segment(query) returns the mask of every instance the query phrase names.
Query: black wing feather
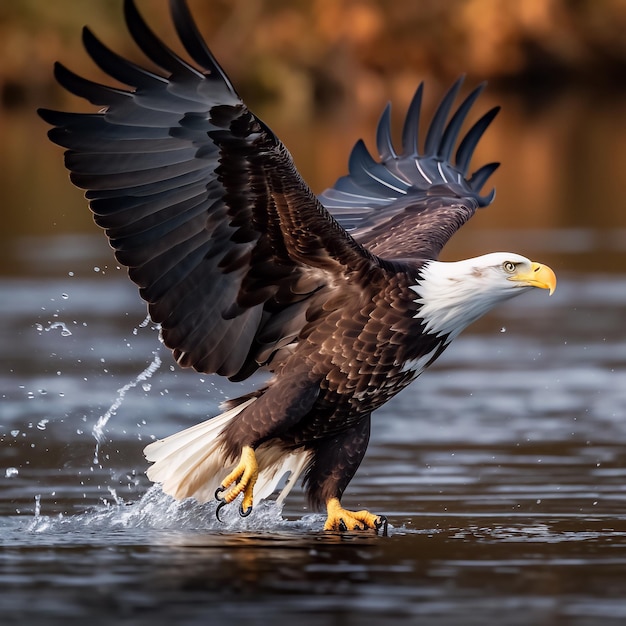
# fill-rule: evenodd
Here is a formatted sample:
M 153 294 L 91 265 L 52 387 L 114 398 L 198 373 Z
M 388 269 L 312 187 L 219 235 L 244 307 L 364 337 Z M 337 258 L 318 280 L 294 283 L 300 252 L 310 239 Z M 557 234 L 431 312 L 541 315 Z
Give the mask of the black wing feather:
M 382 164 L 375 161 L 370 154 L 362 140 L 359 140 L 355 145 L 350 155 L 348 165 L 351 178 L 359 181 L 359 187 L 377 197 L 384 198 L 393 198 L 396 193 L 405 193 L 409 186 L 406 181 L 400 179 Z
M 128 267 L 131 279 L 137 284 L 154 321 L 161 324 L 163 338 L 182 365 L 239 378 L 249 375 L 273 354 L 272 347 L 298 334 L 285 310 L 300 305 L 325 284 L 339 285 L 347 273 L 354 280 L 381 269 L 378 261 L 339 226 L 302 181 L 286 149 L 270 130 L 246 108 L 201 38 L 183 0 L 172 0 L 171 7 L 176 29 L 191 57 L 202 67 L 202 71 L 173 53 L 148 27 L 131 0 L 125 0 L 124 10 L 129 30 L 142 51 L 164 71 L 157 74 L 125 60 L 101 43 L 88 29 L 83 32 L 85 47 L 95 63 L 112 77 L 130 86 L 129 91 L 107 87 L 80 77 L 58 64 L 56 78 L 71 92 L 107 109 L 97 115 L 39 111 L 43 119 L 56 126 L 48 133 L 51 139 L 67 149 L 65 161 L 74 183 L 85 189 L 96 223 L 105 229 L 118 260 Z M 302 284 L 309 285 L 307 293 L 298 293 Z M 307 317 L 299 316 L 301 326 Z
M 441 139 L 436 155 L 446 161 L 450 162 L 454 146 L 458 139 L 461 128 L 471 108 L 480 94 L 486 86 L 486 83 L 482 83 L 475 88 L 465 99 L 458 108 L 450 120 Z
M 170 7 L 175 27 L 180 40 L 183 44 L 186 50 L 195 62 L 209 71 L 211 75 L 217 79 L 228 88 L 231 93 L 235 94 L 236 92 L 230 80 L 218 63 L 199 32 L 189 10 L 187 5 L 176 0 L 170 0 Z
M 440 151 L 443 147 L 443 142 L 442 140 L 448 117 L 454 101 L 459 91 L 463 81 L 463 77 L 460 77 L 451 87 L 445 95 L 436 110 L 427 132 L 424 148 L 424 154 L 428 155 L 432 154 L 440 156 Z
M 495 163 L 490 163 L 483 166 L 473 173 L 468 182 L 471 188 L 477 191 L 481 189 L 482 187 L 492 174 L 499 166 L 499 163 L 493 162 Z
M 379 155 L 383 162 L 389 159 L 397 158 L 391 137 L 391 104 L 388 103 L 383 112 L 377 126 L 376 137 L 376 142 Z
M 127 85 L 132 85 L 138 90 L 148 90 L 167 85 L 166 79 L 143 68 L 125 59 L 111 50 L 100 41 L 88 27 L 83 27 L 83 44 L 89 55 L 94 61 L 106 74 Z
M 419 129 L 422 103 L 424 84 L 420 83 L 410 103 L 403 127 L 402 134 L 402 143 L 403 155 L 414 156 L 418 155 L 419 133 Z
M 472 127 L 467 133 L 459 145 L 456 155 L 456 167 L 464 177 L 467 174 L 472 156 L 479 141 L 487 128 L 500 110 L 500 107 L 494 107 L 485 113 Z
M 129 32 L 143 53 L 158 66 L 179 77 L 181 82 L 192 81 L 198 78 L 202 78 L 202 73 L 178 56 L 157 37 L 147 24 L 137 9 L 134 0 L 125 0 L 124 7 L 124 14 Z
M 111 106 L 124 104 L 131 96 L 129 92 L 111 87 L 105 86 L 83 78 L 73 72 L 57 61 L 54 66 L 54 75 L 58 83 L 72 94 L 83 98 L 87 100 L 92 104 L 100 106 Z

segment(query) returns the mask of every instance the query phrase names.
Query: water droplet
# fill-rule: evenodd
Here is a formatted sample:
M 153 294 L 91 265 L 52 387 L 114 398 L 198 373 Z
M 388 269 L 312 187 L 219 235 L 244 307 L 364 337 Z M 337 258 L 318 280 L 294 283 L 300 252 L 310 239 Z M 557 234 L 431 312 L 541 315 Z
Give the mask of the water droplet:
M 74 276 L 74 272 L 73 271 L 69 271 L 68 274 L 68 276 L 72 277 Z
M 98 266 L 94 266 L 93 271 L 97 273 L 98 272 L 100 272 L 100 268 Z
M 506 333 L 506 327 L 501 327 L 500 332 L 501 333 Z
M 63 322 L 53 322 L 49 326 L 44 328 L 41 324 L 36 324 L 36 329 L 40 332 L 44 330 L 48 332 L 54 329 L 59 328 L 61 329 L 61 336 L 69 336 L 73 334 L 71 332 Z M 56 314 L 54 317 L 58 317 Z
M 46 429 L 46 426 L 49 421 L 48 419 L 43 419 L 39 421 L 37 425 L 37 429 L 42 430 L 42 431 Z
M 30 399 L 34 399 L 35 395 L 34 392 L 30 391 L 28 392 L 27 393 L 27 398 Z
M 17 430 L 11 430 L 10 433 L 13 437 L 17 437 L 20 433 L 20 431 L 16 429 Z
M 66 300 L 69 299 L 69 295 L 66 293 L 62 293 L 61 295 L 62 299 Z
M 12 478 L 16 477 L 19 473 L 18 469 L 14 467 L 10 467 L 5 470 L 5 478 Z
M 144 383 L 142 384 L 142 388 L 145 392 L 149 392 L 151 389 L 151 384 L 149 383 Z

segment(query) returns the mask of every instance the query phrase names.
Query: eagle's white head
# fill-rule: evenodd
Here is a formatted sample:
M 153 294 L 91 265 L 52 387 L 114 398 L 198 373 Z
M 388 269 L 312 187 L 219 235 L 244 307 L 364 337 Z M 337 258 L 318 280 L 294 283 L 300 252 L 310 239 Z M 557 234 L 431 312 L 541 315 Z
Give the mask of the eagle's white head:
M 532 261 L 518 254 L 498 252 L 456 262 L 430 261 L 422 268 L 417 283 L 411 287 L 417 294 L 416 302 L 421 305 L 417 316 L 424 320 L 425 331 L 439 336 L 448 334 L 448 339 L 452 340 L 465 328 L 499 303 L 516 296 L 534 287 L 547 289 L 551 295 L 556 287 L 556 276 L 552 269 L 547 266 Z

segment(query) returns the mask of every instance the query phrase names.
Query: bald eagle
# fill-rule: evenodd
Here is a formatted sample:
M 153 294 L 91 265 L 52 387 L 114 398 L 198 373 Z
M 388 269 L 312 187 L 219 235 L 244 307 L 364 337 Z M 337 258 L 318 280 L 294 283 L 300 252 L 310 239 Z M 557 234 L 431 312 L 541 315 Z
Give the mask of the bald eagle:
M 84 189 L 96 223 L 104 229 L 118 261 L 125 266 L 179 365 L 241 381 L 260 369 L 273 375 L 262 388 L 228 402 L 223 414 L 146 446 L 147 476 L 175 499 L 219 500 L 217 511 L 239 497 L 241 516 L 284 484 L 278 499 L 283 499 L 301 474 L 311 506 L 327 509 L 326 529 L 377 530 L 386 525 L 385 516 L 345 510 L 340 501 L 368 446 L 371 414 L 422 373 L 464 328 L 497 304 L 535 287 L 553 291 L 557 282 L 552 269 L 517 254 L 499 252 L 456 262 L 436 260 L 445 243 L 478 209 L 491 203 L 495 191 L 481 195 L 481 189 L 498 164 L 490 163 L 467 174 L 475 146 L 499 109 L 488 110 L 459 141 L 461 127 L 484 85 L 475 88 L 452 113 L 462 80 L 452 86 L 435 112 L 421 149 L 417 141 L 423 85 L 418 86 L 404 123 L 401 151 L 396 152 L 390 136 L 390 107 L 385 108 L 376 131 L 377 161 L 360 140 L 350 155 L 347 174 L 316 198 L 298 172 L 289 152 L 268 126 L 248 109 L 206 45 L 183 0 L 170 0 L 171 16 L 191 63 L 173 52 L 151 30 L 130 0 L 123 7 L 129 31 L 141 50 L 161 71 L 146 70 L 111 51 L 85 27 L 83 37 L 86 51 L 103 71 L 130 89 L 107 86 L 83 79 L 57 62 L 54 75 L 65 89 L 101 108 L 90 115 L 40 109 L 52 141 L 67 149 L 64 159 L 74 184 Z

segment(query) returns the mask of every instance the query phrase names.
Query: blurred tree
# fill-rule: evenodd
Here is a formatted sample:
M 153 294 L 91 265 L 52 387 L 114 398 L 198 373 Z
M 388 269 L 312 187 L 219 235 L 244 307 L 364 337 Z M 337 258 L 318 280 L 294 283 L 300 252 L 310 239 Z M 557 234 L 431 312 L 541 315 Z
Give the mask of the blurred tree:
M 446 81 L 462 72 L 479 79 L 507 80 L 507 85 L 526 89 L 569 82 L 612 82 L 626 70 L 626 2 L 619 0 L 419 0 L 404 2 L 387 0 L 190 0 L 191 9 L 217 56 L 253 104 L 273 96 L 303 115 L 343 97 L 356 100 L 361 106 L 378 108 L 384 96 L 407 100 L 418 78 L 433 77 Z M 138 56 L 123 26 L 121 0 L 57 1 L 24 0 L 0 3 L 0 82 L 4 105 L 16 104 L 52 87 L 51 64 L 59 58 L 77 71 L 97 75 L 80 49 L 79 28 L 87 22 L 105 42 L 123 54 Z M 179 50 L 170 26 L 166 0 L 137 0 L 140 8 L 158 32 Z

